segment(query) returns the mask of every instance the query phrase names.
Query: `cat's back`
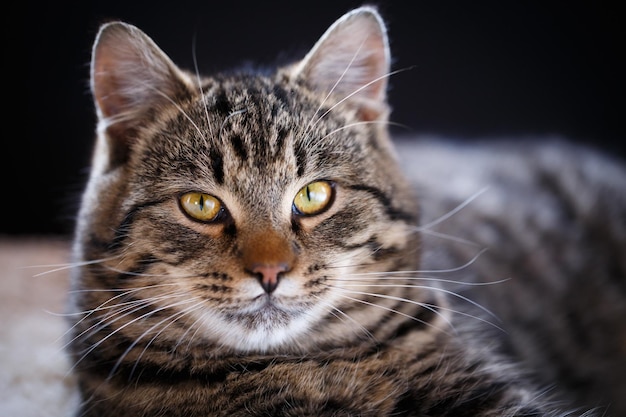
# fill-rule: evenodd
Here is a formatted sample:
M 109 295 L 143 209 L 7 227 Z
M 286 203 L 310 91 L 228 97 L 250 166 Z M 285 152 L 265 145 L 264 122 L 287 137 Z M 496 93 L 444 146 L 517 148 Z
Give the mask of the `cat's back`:
M 403 169 L 413 183 L 420 197 L 422 229 L 447 228 L 453 222 L 455 231 L 475 235 L 479 242 L 490 246 L 502 244 L 498 231 L 506 229 L 514 236 L 514 247 L 540 245 L 545 249 L 553 244 L 573 244 L 578 258 L 578 244 L 584 240 L 591 253 L 595 248 L 586 233 L 602 233 L 601 238 L 614 237 L 615 243 L 625 242 L 626 232 L 626 162 L 594 148 L 561 139 L 551 138 L 465 142 L 428 137 L 398 138 L 396 144 Z M 573 268 L 579 266 L 572 258 L 563 261 L 574 262 Z M 476 222 L 468 221 L 471 216 Z
M 592 148 L 555 138 L 487 141 L 476 143 L 422 137 L 399 139 L 397 145 L 402 164 L 420 194 L 424 242 L 424 270 L 449 271 L 434 276 L 448 281 L 482 283 L 478 285 L 446 284 L 448 289 L 471 299 L 492 312 L 493 316 L 475 307 L 476 314 L 504 329 L 508 333 L 495 329 L 490 335 L 503 336 L 508 349 L 539 371 L 543 382 L 556 381 L 557 389 L 566 388 L 574 393 L 581 404 L 594 404 L 598 398 L 607 398 L 613 403 L 610 409 L 614 416 L 626 412 L 621 393 L 626 392 L 626 343 L 626 257 L 626 166 L 622 160 Z M 469 303 L 458 297 L 453 297 L 465 310 Z

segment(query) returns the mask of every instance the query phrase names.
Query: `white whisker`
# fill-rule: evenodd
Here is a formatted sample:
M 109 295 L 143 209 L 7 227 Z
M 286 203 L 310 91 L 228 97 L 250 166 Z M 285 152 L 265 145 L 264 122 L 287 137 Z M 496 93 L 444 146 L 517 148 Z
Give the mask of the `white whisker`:
M 329 308 L 328 312 L 339 320 L 343 321 L 347 320 L 353 323 L 371 340 L 375 341 L 376 339 L 372 334 L 367 328 L 344 312 L 339 308 L 329 303 L 324 301 L 320 296 L 313 295 L 320 303 Z M 340 296 L 345 297 L 344 294 Z
M 372 284 L 366 283 L 366 281 L 392 280 L 413 281 L 429 281 L 438 283 L 442 283 L 466 286 L 484 286 L 500 284 L 511 280 L 509 278 L 488 282 L 468 282 L 430 277 L 417 277 L 395 276 L 374 276 L 372 277 L 365 277 L 354 278 L 350 277 L 346 278 L 328 278 L 329 281 L 352 282 L 362 282 L 365 283 L 361 285 L 376 286 Z M 391 284 L 385 284 L 389 286 L 394 286 Z M 402 273 L 406 271 L 398 271 Z
M 102 303 L 96 308 L 81 312 L 74 313 L 71 315 L 85 315 L 66 331 L 59 339 L 63 338 L 84 321 L 99 311 L 109 310 L 109 312 L 92 325 L 66 343 L 65 347 L 82 337 L 89 332 L 96 333 L 102 329 L 106 325 L 113 324 L 119 320 L 157 301 L 170 298 L 174 296 L 186 296 L 184 292 L 165 293 L 157 297 L 144 298 L 140 300 L 136 300 L 105 306 L 117 298 L 124 297 L 138 290 L 135 290 L 126 292 L 109 299 Z
M 171 274 L 152 274 L 141 272 L 141 273 L 119 269 L 111 266 L 103 265 L 106 269 L 117 273 L 131 276 L 150 277 L 172 277 Z M 191 274 L 189 275 L 179 275 L 175 278 L 182 278 L 182 279 L 195 277 L 196 275 Z
M 473 315 L 463 311 L 454 309 L 445 306 L 439 305 L 435 305 L 426 303 L 423 305 L 427 306 L 427 305 L 446 311 L 448 311 L 454 314 L 459 315 L 473 319 L 487 324 L 495 328 L 504 333 L 507 333 L 506 330 L 494 323 L 479 316 Z
M 318 140 L 322 141 L 332 135 L 343 130 L 356 126 L 363 125 L 377 124 L 388 125 L 394 125 L 400 127 L 407 127 L 404 125 L 399 123 L 395 123 L 387 120 L 373 120 L 369 121 L 363 121 L 351 123 L 347 124 L 336 129 L 330 132 Z M 333 152 L 333 154 L 337 154 L 340 152 Z
M 150 89 L 167 100 L 169 102 L 184 116 L 195 129 L 201 137 L 206 141 L 207 139 L 205 134 L 195 122 L 180 105 L 166 94 L 156 88 L 148 83 L 143 82 L 142 85 L 147 88 Z
M 349 296 L 348 295 L 339 293 L 341 297 L 360 303 L 385 310 L 423 324 L 448 334 L 444 329 L 439 328 L 431 323 L 419 319 L 410 315 L 394 309 Z M 417 305 L 432 311 L 449 324 L 451 324 L 448 319 L 431 307 L 429 308 L 427 304 L 420 303 L 415 301 L 397 297 L 380 294 L 347 290 L 337 287 L 332 288 L 338 288 L 347 292 L 360 295 L 366 295 L 399 301 Z
M 318 123 L 328 114 L 334 109 L 341 104 L 352 97 L 373 84 L 391 76 L 405 71 L 411 68 L 405 68 L 389 72 L 385 74 L 375 78 L 367 83 L 361 86 L 355 90 L 351 93 L 345 96 L 337 102 L 332 106 L 324 113 L 313 123 L 312 127 Z
M 70 370 L 73 371 L 78 364 L 103 343 L 111 337 L 116 334 L 123 330 L 127 327 L 136 323 L 161 311 L 189 302 L 189 300 L 184 300 L 179 302 L 151 310 L 118 327 L 107 335 L 91 346 L 80 358 L 75 361 Z M 139 309 L 144 308 L 144 304 L 140 305 L 142 306 L 133 311 L 138 311 Z M 121 318 L 115 319 L 117 320 Z
M 427 286 L 408 284 L 377 284 L 379 285 L 371 284 L 364 284 L 368 287 L 382 287 L 405 288 L 420 289 L 436 291 L 444 293 L 460 299 L 480 309 L 499 321 L 499 318 L 492 312 L 478 303 L 462 295 L 446 289 L 433 286 Z M 362 295 L 377 296 L 384 298 L 390 298 L 399 301 L 403 300 L 410 303 L 421 305 L 421 303 L 408 299 L 391 296 L 387 295 L 349 290 L 354 293 Z M 341 286 L 331 286 L 335 288 L 345 289 Z M 364 286 L 362 285 L 348 285 L 345 286 Z
M 477 261 L 477 260 L 482 254 L 489 249 L 485 248 L 480 251 L 466 263 L 457 267 L 447 269 L 429 270 L 409 270 L 387 271 L 368 272 L 358 273 L 351 273 L 350 276 L 366 276 L 371 275 L 376 276 L 392 274 L 396 275 L 407 274 L 427 274 L 446 273 L 457 272 L 463 270 L 467 268 Z
M 415 230 L 420 231 L 425 229 L 429 229 L 443 222 L 451 217 L 460 211 L 481 195 L 487 191 L 489 187 L 485 187 L 480 190 L 468 198 L 456 207 L 440 217 L 430 222 L 423 225 L 418 226 Z
M 344 69 L 342 73 L 330 89 L 316 110 L 303 130 L 302 137 L 306 136 L 310 130 L 317 122 L 317 121 L 314 122 L 315 118 L 323 106 L 333 93 L 339 84 L 343 79 L 351 67 L 362 48 L 365 43 L 366 39 L 364 39 L 359 46 Z
M 20 269 L 41 268 L 55 268 L 50 270 L 49 270 L 35 274 L 33 277 L 37 277 L 56 272 L 85 266 L 95 264 L 102 263 L 108 261 L 113 260 L 121 256 L 117 255 L 111 257 L 88 261 L 54 264 L 48 264 L 30 265 L 17 267 Z
M 187 341 L 187 350 L 189 350 L 197 334 L 200 330 L 202 326 L 197 324 L 204 321 L 206 316 L 201 315 L 188 326 L 186 331 L 180 336 L 178 342 L 173 346 L 172 350 L 175 351 L 181 346 L 184 341 Z M 197 328 L 192 335 L 188 337 L 188 333 L 195 327 Z
M 218 132 L 218 137 L 221 138 L 222 132 L 224 127 L 229 119 L 237 115 L 246 113 L 248 111 L 245 109 L 240 109 L 238 110 L 232 111 L 223 121 L 220 127 L 219 134 Z
M 433 230 L 427 229 L 422 229 L 420 228 L 419 232 L 423 234 L 429 235 L 435 237 L 470 246 L 478 247 L 483 246 L 475 242 L 462 238 L 443 233 L 437 232 Z
M 144 337 L 167 321 L 169 321 L 169 323 L 161 328 L 146 345 L 136 360 L 134 365 L 130 373 L 129 378 L 130 379 L 134 373 L 141 359 L 149 347 L 156 339 L 164 331 L 171 325 L 184 316 L 191 313 L 199 306 L 205 304 L 201 297 L 193 297 L 185 301 L 201 300 L 201 301 L 180 311 L 177 312 L 171 316 L 167 317 L 153 325 L 142 333 L 140 336 L 136 337 L 132 344 L 122 353 L 111 370 L 109 377 L 113 376 L 125 358 Z
M 200 93 L 205 113 L 206 120 L 209 131 L 209 135 L 213 138 L 213 134 L 208 110 L 208 106 L 204 92 L 202 88 L 202 80 L 201 80 L 196 51 L 196 44 L 197 38 L 195 32 L 192 39 L 192 57 L 196 78 L 198 85 L 198 89 Z

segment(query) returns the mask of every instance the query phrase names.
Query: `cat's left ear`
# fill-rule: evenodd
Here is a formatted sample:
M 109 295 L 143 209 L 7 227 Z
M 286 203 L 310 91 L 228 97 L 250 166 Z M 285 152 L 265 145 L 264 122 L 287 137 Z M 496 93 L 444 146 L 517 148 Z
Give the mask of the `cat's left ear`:
M 364 6 L 347 13 L 333 24 L 319 40 L 305 58 L 294 67 L 294 75 L 301 78 L 311 87 L 324 93 L 331 93 L 348 104 L 357 106 L 362 120 L 376 120 L 385 119 L 388 115 L 388 107 L 386 101 L 387 80 L 390 67 L 390 56 L 386 28 L 380 15 L 374 7 Z

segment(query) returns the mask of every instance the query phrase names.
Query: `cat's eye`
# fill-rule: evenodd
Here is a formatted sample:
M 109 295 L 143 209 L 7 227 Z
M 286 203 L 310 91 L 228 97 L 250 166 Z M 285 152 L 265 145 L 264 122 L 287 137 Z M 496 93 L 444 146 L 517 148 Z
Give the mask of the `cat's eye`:
M 189 192 L 180 196 L 179 201 L 180 206 L 183 211 L 194 220 L 205 222 L 209 222 L 216 221 L 223 209 L 223 207 L 219 199 L 206 193 L 196 192 Z
M 326 181 L 317 181 L 310 183 L 299 190 L 293 201 L 293 209 L 296 214 L 307 216 L 314 215 L 321 213 L 329 207 L 332 202 L 334 190 L 332 182 Z

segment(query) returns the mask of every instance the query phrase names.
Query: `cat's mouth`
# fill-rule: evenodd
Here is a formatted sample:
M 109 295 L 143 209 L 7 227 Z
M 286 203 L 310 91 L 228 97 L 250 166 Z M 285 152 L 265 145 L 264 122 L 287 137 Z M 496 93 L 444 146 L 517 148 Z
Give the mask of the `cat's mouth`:
M 284 321 L 288 321 L 293 315 L 292 313 L 282 308 L 273 301 L 272 301 L 270 297 L 264 297 L 265 299 L 260 303 L 263 304 L 256 309 L 250 312 L 247 315 L 260 320 L 267 320 L 283 322 Z
M 311 320 L 314 315 L 315 307 L 294 298 L 277 296 L 272 294 L 263 294 L 249 299 L 246 306 L 240 305 L 226 314 L 226 327 L 220 338 L 221 343 L 245 352 L 254 351 L 266 352 L 272 349 L 279 348 L 287 343 L 293 343 L 303 334 L 307 332 L 311 325 Z
M 274 296 L 270 294 L 263 294 L 252 299 L 248 307 L 240 309 L 234 316 L 239 320 L 248 323 L 252 323 L 256 326 L 266 326 L 275 327 L 287 324 L 303 313 L 303 306 L 299 303 L 296 305 Z
M 280 314 L 291 313 L 292 308 L 282 300 L 270 294 L 263 294 L 254 298 L 251 303 L 248 309 L 245 309 L 246 313 L 245 314 L 263 313 L 264 314 Z

